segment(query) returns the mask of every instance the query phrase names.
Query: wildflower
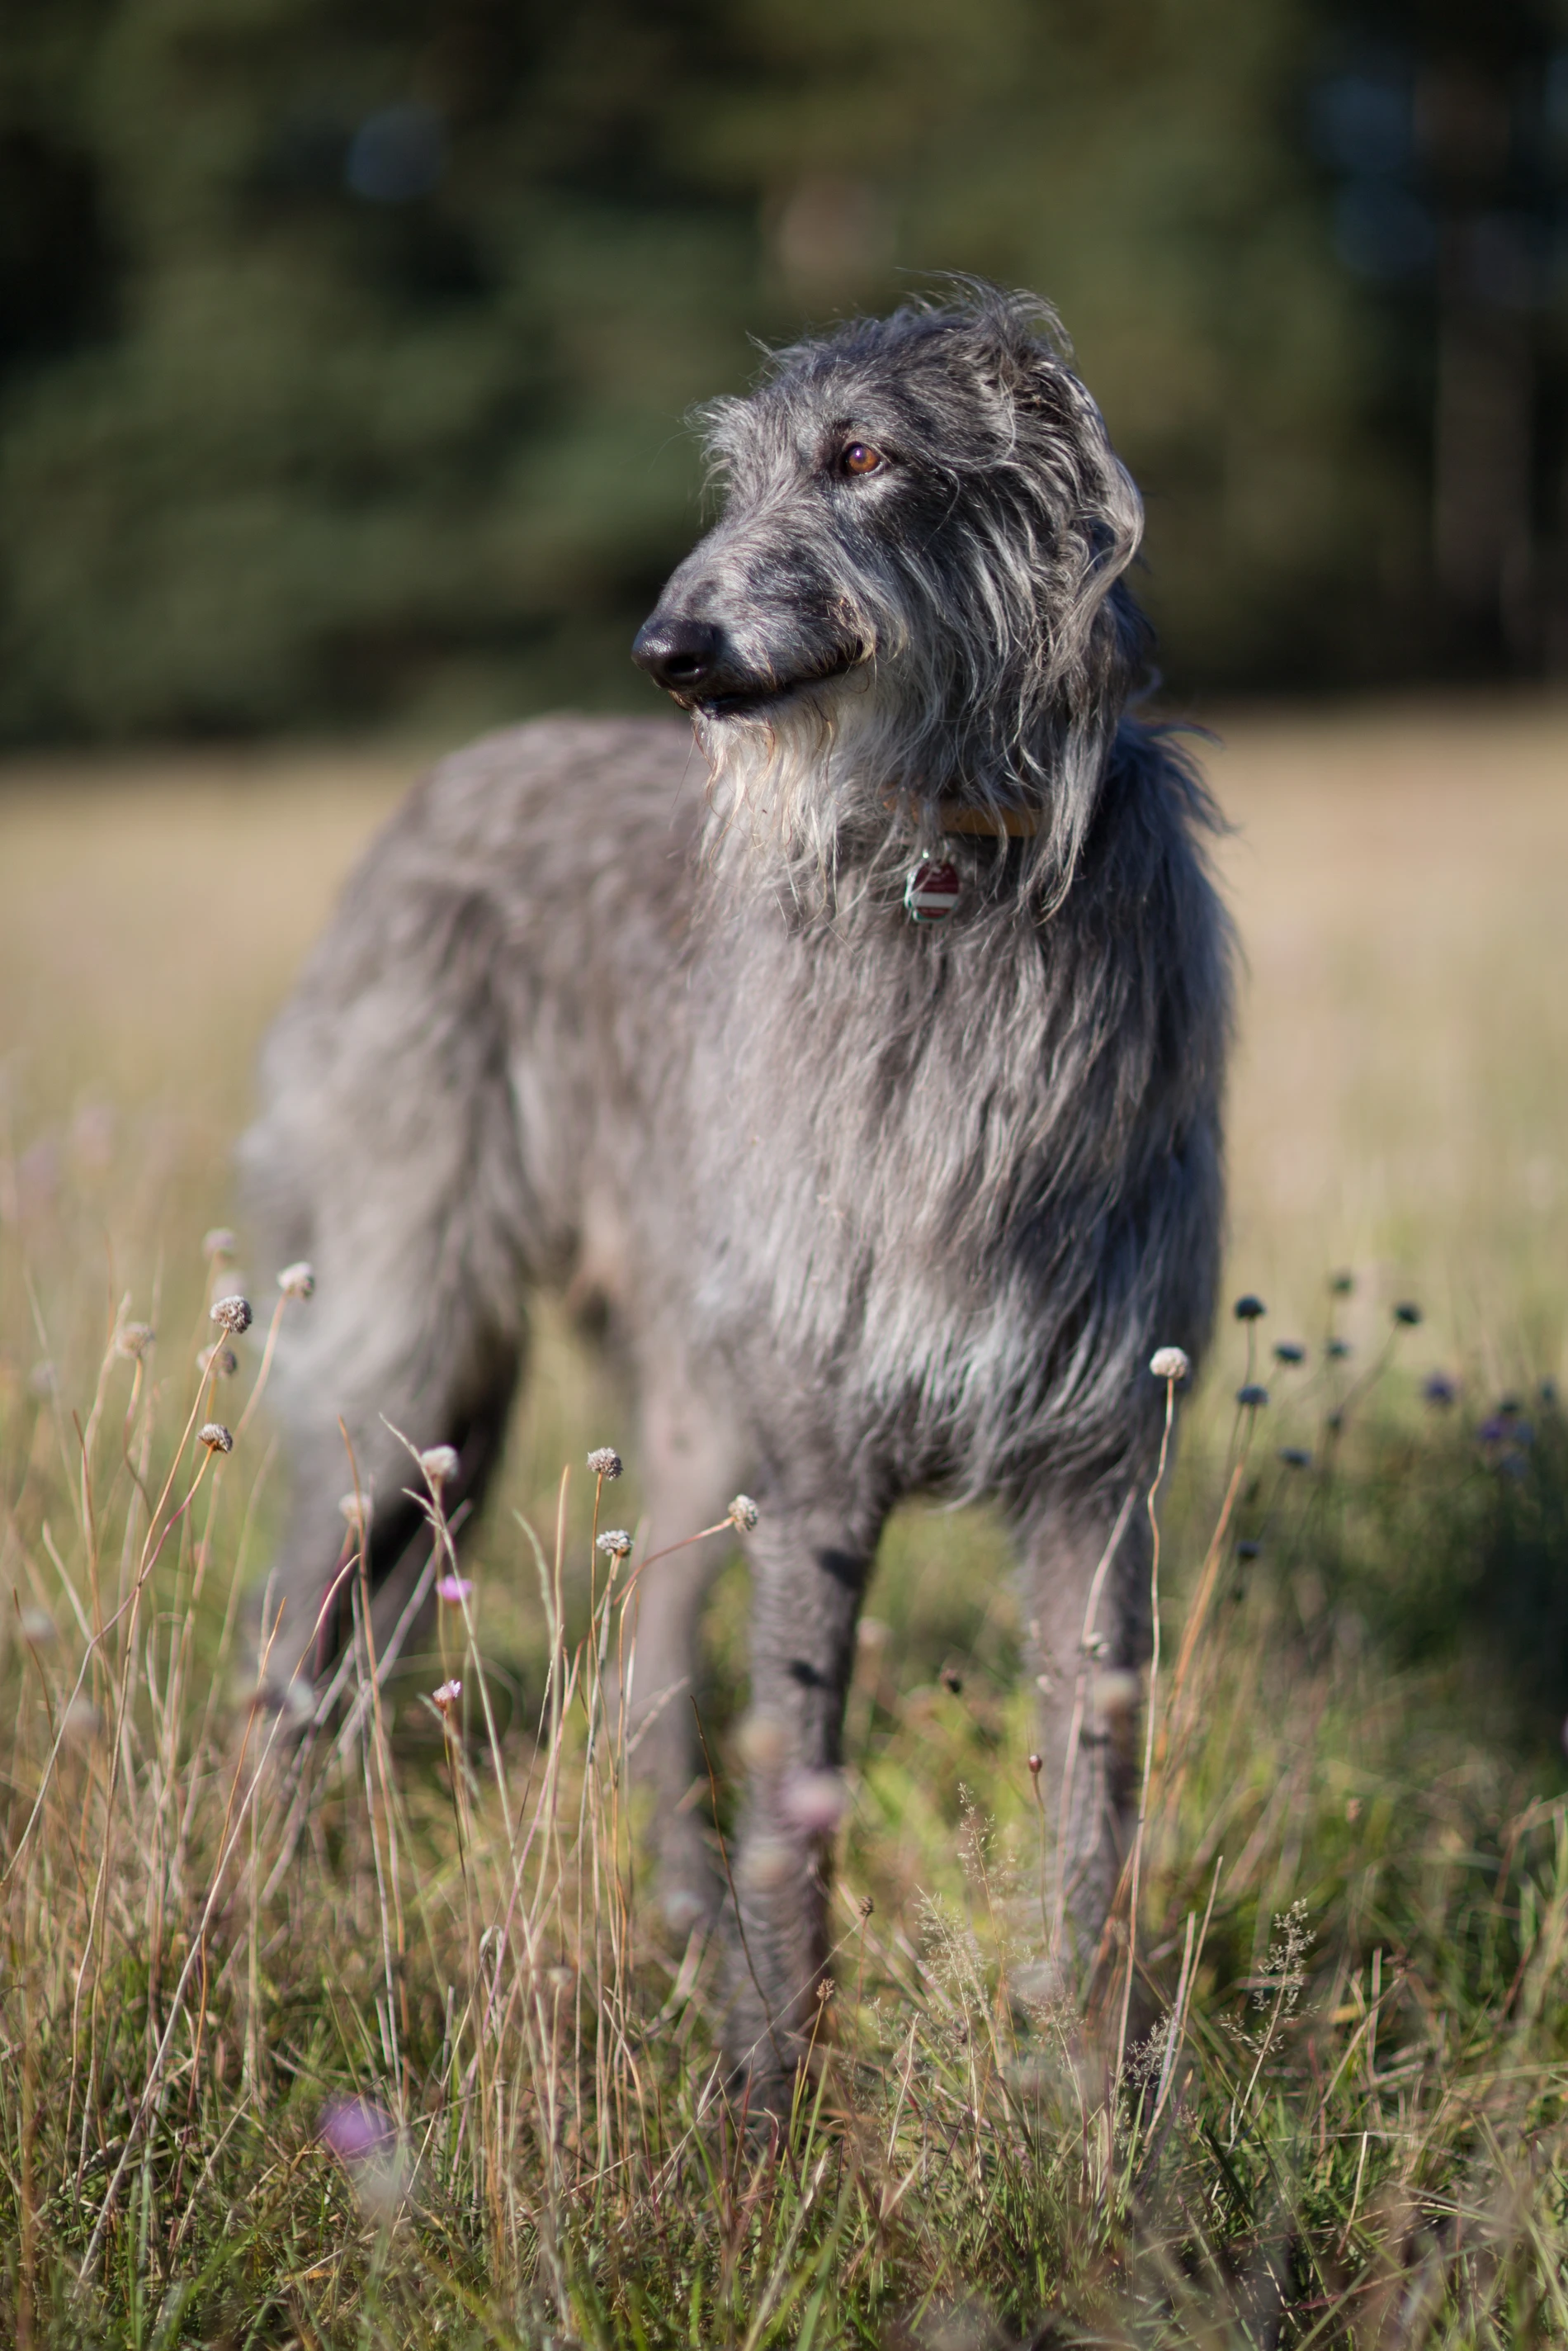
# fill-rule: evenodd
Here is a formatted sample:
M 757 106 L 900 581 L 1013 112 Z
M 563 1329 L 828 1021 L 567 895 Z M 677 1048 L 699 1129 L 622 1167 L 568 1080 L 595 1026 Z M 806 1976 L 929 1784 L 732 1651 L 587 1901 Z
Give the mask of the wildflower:
M 1328 1286 L 1333 1296 L 1347 1296 L 1353 1294 L 1355 1288 L 1355 1275 L 1350 1270 L 1339 1270 L 1330 1276 Z
M 133 1322 L 123 1324 L 115 1336 L 115 1352 L 121 1356 L 132 1360 L 140 1358 L 154 1341 L 155 1333 L 152 1326 L 144 1322 Z
M 1236 1392 L 1236 1404 L 1243 1409 L 1255 1410 L 1267 1406 L 1270 1401 L 1268 1389 L 1260 1384 L 1249 1382 Z
M 1185 1381 L 1189 1374 L 1190 1364 L 1186 1352 L 1178 1346 L 1168 1345 L 1158 1348 L 1150 1359 L 1149 1371 L 1156 1379 L 1173 1384 Z
M 737 1494 L 731 1502 L 726 1515 L 738 1532 L 750 1532 L 757 1525 L 760 1514 L 756 1503 L 743 1494 Z
M 367 2216 L 390 2222 L 401 2201 L 406 2181 L 406 2164 L 394 2119 L 375 2101 L 361 2096 L 335 2099 L 324 2111 L 317 2127 L 321 2142 L 348 2172 Z
M 309 1299 L 316 1290 L 316 1277 L 310 1262 L 302 1260 L 286 1266 L 276 1276 L 277 1288 L 285 1298 Z
M 597 1540 L 597 1548 L 611 1559 L 619 1560 L 628 1555 L 632 1548 L 632 1535 L 625 1529 L 608 1529 L 599 1534 Z
M 236 1237 L 232 1229 L 225 1228 L 213 1228 L 204 1235 L 202 1246 L 203 1255 L 210 1259 L 234 1257 L 237 1248 Z
M 829 1771 L 797 1771 L 787 1775 L 780 1793 L 780 1808 L 787 1823 L 804 1836 L 825 1839 L 833 1834 L 848 1806 L 848 1794 L 841 1774 Z
M 338 1507 L 352 1537 L 362 1538 L 368 1528 L 371 1513 L 371 1500 L 369 1496 L 350 1491 L 340 1498 Z
M 252 1309 L 248 1301 L 237 1294 L 221 1298 L 214 1302 L 210 1311 L 210 1320 L 233 1335 L 242 1335 L 249 1328 L 253 1319 Z
M 474 1587 L 472 1580 L 450 1573 L 437 1580 L 435 1591 L 438 1600 L 445 1604 L 460 1606 L 472 1598 Z
M 320 2138 L 335 2157 L 350 2168 L 384 2150 L 395 2137 L 395 2126 L 389 2115 L 375 2102 L 358 2096 L 336 2100 L 324 2111 L 318 2128 Z
M 857 1898 L 857 1907 L 861 1917 L 867 1918 L 873 1915 L 875 1907 L 873 1897 L 867 1894 Z
M 1395 1304 L 1393 1311 L 1393 1319 L 1397 1324 L 1410 1327 L 1417 1326 L 1423 1321 L 1423 1309 L 1414 1301 L 1405 1301 Z
M 1245 1322 L 1250 1322 L 1261 1318 L 1266 1313 L 1267 1310 L 1263 1301 L 1254 1294 L 1247 1293 L 1236 1301 L 1233 1311 L 1236 1319 Z
M 1440 1408 L 1447 1408 L 1456 1402 L 1458 1395 L 1458 1382 L 1440 1370 L 1430 1373 L 1423 1384 L 1423 1397 L 1428 1404 Z
M 1261 1555 L 1262 1542 L 1254 1539 L 1245 1539 L 1238 1541 L 1236 1548 L 1236 1554 L 1239 1561 L 1251 1562 L 1254 1561 Z
M 1507 1442 L 1512 1432 L 1512 1424 L 1510 1416 L 1501 1413 L 1489 1417 L 1480 1424 L 1477 1431 L 1478 1440 L 1484 1445 L 1494 1445 Z
M 943 1687 L 950 1694 L 956 1696 L 961 1693 L 963 1686 L 962 1677 L 955 1667 L 950 1665 L 942 1668 L 939 1677 Z
M 460 1466 L 460 1458 L 455 1448 L 448 1445 L 439 1445 L 421 1451 L 418 1457 L 420 1468 L 434 1496 L 439 1499 L 446 1484 L 457 1476 Z
M 212 1452 L 226 1455 L 233 1451 L 234 1437 L 225 1426 L 215 1421 L 202 1425 L 198 1433 L 199 1441 Z
M 1027 1767 L 1033 1779 L 1037 1781 L 1043 1770 L 1044 1759 L 1037 1751 L 1032 1751 L 1027 1758 Z
M 199 1370 L 204 1374 L 212 1370 L 215 1376 L 227 1377 L 234 1375 L 238 1369 L 238 1359 L 233 1349 L 219 1342 L 200 1351 L 197 1359 Z
M 618 1453 L 612 1447 L 607 1446 L 594 1448 L 587 1456 L 587 1467 L 599 1479 L 611 1482 L 622 1475 L 624 1465 Z
M 462 1685 L 461 1679 L 454 1677 L 442 1683 L 432 1693 L 433 1703 L 444 1714 L 450 1713 L 457 1705 L 461 1698 Z
M 1312 1458 L 1310 1452 L 1303 1448 L 1287 1446 L 1280 1448 L 1278 1457 L 1282 1464 L 1291 1468 L 1303 1469 L 1310 1468 Z
M 1292 1366 L 1299 1365 L 1305 1360 L 1306 1349 L 1302 1343 L 1293 1341 L 1280 1341 L 1275 1343 L 1273 1350 L 1274 1356 L 1282 1364 Z
M 1349 1357 L 1353 1351 L 1351 1343 L 1341 1338 L 1334 1337 L 1326 1343 L 1325 1353 L 1331 1360 L 1342 1361 Z

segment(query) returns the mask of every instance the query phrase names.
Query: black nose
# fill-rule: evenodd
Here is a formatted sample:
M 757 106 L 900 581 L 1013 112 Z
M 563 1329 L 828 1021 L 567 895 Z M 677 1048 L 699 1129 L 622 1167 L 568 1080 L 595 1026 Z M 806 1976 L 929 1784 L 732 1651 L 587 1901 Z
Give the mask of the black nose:
M 722 632 L 711 623 L 679 616 L 668 617 L 656 612 L 639 632 L 632 648 L 632 660 L 670 693 L 688 697 L 697 693 L 719 667 L 722 648 Z

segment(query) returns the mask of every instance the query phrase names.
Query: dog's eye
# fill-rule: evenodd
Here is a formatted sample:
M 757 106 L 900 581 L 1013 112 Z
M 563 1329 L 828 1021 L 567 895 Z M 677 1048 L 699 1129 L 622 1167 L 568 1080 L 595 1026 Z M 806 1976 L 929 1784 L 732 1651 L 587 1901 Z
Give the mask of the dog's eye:
M 860 441 L 853 441 L 845 446 L 839 455 L 838 469 L 844 475 L 861 477 L 880 470 L 885 463 L 882 453 L 872 445 Z

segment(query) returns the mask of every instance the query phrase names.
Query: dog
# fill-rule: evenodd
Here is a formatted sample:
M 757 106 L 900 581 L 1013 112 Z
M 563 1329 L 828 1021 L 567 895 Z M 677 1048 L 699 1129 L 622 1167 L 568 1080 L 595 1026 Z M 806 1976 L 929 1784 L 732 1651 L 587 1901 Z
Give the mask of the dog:
M 857 1615 L 888 1510 L 910 1492 L 999 1502 L 1016 1537 L 1041 1701 L 1045 1802 L 1063 1813 L 1058 1900 L 1080 1962 L 1092 1955 L 1122 1869 L 1134 1776 L 1126 1702 L 1147 1641 L 1144 1511 L 1166 1396 L 1148 1363 L 1161 1345 L 1199 1357 L 1212 1315 L 1222 1215 L 1221 1112 L 1231 992 L 1230 932 L 1205 862 L 1214 809 L 1178 739 L 1137 716 L 1151 642 L 1126 580 L 1141 537 L 1141 502 L 1043 305 L 971 281 L 774 354 L 754 391 L 705 412 L 722 508 L 636 638 L 632 657 L 685 719 L 545 720 L 483 739 L 427 776 L 369 852 L 264 1052 L 262 1113 L 242 1153 L 252 1207 L 275 1262 L 309 1259 L 318 1292 L 278 1349 L 275 1395 L 292 1464 L 292 1512 L 270 1583 L 274 1656 L 308 1677 L 326 1656 L 345 1474 L 340 1419 L 376 1499 L 369 1562 L 384 1601 L 405 1597 L 419 1520 L 397 1431 L 456 1451 L 445 1502 L 477 1506 L 503 1441 L 538 1284 L 606 1300 L 636 1382 L 650 1546 L 720 1523 L 738 1489 L 753 1497 L 749 1771 L 735 1847 L 732 2048 L 758 2107 L 781 2107 L 808 2038 L 827 1954 L 827 1872 Z M 662 1902 L 685 1925 L 723 1907 L 693 1783 L 693 1651 L 703 1593 L 730 1536 L 670 1553 L 644 1574 L 628 1701 L 656 1802 Z M 1066 1761 L 1087 1625 L 1100 1686 Z

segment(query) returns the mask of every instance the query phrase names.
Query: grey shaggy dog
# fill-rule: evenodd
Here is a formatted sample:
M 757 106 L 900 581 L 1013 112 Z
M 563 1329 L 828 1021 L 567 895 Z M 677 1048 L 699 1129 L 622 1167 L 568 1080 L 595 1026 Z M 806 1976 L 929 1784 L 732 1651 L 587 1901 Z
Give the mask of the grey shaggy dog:
M 1180 750 L 1127 710 L 1146 674 L 1147 633 L 1123 579 L 1140 538 L 1141 505 L 1046 311 L 1027 298 L 972 285 L 777 353 L 756 391 L 708 413 L 722 514 L 670 581 L 633 653 L 691 723 L 548 720 L 493 737 L 447 760 L 418 787 L 366 857 L 265 1053 L 265 1110 L 243 1148 L 251 1201 L 276 1263 L 308 1256 L 319 1287 L 279 1354 L 277 1395 L 293 1468 L 292 1519 L 270 1584 L 277 1659 L 310 1677 L 331 1655 L 345 1424 L 376 1500 L 370 1564 L 389 1612 L 407 1600 L 421 1531 L 395 1428 L 460 1454 L 447 1501 L 479 1500 L 504 1437 L 535 1284 L 607 1301 L 640 1394 L 640 1453 L 653 1547 L 719 1520 L 738 1487 L 755 1495 L 749 1777 L 736 1855 L 731 2046 L 759 2105 L 785 2100 L 827 1959 L 827 1860 L 857 1616 L 887 1514 L 910 1492 L 996 1499 L 1015 1531 L 1040 1689 L 1048 1806 L 1059 1806 L 1090 1584 L 1110 1545 L 1087 1717 L 1056 1867 L 1079 1960 L 1091 1955 L 1121 1869 L 1131 1782 L 1129 1690 L 1146 1640 L 1142 1508 L 1164 1405 L 1150 1352 L 1175 1343 L 1196 1358 L 1210 1321 L 1221 1215 L 1220 1105 L 1230 1007 L 1230 939 L 1201 851 L 1212 809 Z M 693 1782 L 692 1658 L 701 1598 L 728 1537 L 665 1558 L 643 1578 L 630 1703 L 656 1803 L 662 1895 L 672 1922 L 722 1907 Z M 948 893 L 945 921 L 912 920 L 905 887 L 920 867 Z

